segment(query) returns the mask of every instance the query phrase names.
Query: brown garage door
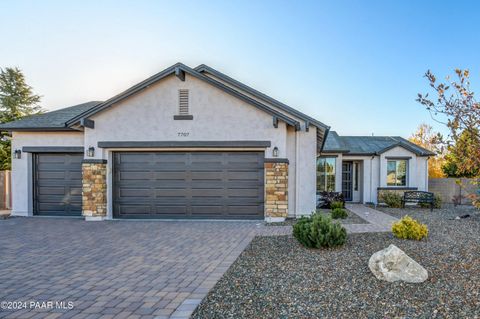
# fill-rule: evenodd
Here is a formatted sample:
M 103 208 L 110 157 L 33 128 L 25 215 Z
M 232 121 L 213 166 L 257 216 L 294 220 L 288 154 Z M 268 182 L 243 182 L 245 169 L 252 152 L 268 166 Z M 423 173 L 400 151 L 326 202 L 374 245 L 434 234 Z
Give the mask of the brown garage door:
M 262 219 L 264 214 L 264 152 L 116 152 L 114 156 L 114 172 L 113 203 L 114 217 L 119 218 L 199 218 L 222 219 Z
M 39 154 L 34 154 L 34 215 L 61 216 L 81 216 L 82 200 L 82 169 L 81 165 L 83 157 L 81 153 L 43 153 Z

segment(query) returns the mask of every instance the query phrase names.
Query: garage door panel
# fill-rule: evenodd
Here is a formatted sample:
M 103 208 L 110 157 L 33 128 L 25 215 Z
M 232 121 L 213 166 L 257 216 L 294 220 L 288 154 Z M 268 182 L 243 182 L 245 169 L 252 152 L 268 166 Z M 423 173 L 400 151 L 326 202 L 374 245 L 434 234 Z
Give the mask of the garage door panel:
M 155 211 L 154 211 L 156 215 L 163 215 L 167 217 L 170 216 L 175 215 L 183 217 L 187 212 L 187 211 L 185 206 L 165 205 L 161 205 L 163 206 L 155 206 Z M 156 216 L 152 216 L 153 219 Z
M 221 217 L 223 213 L 224 209 L 224 207 L 223 206 L 215 205 L 197 205 L 199 206 L 192 205 L 191 208 L 191 212 L 193 216 L 197 216 L 198 217 L 202 216 L 210 218 Z
M 122 214 L 129 214 L 142 215 L 150 213 L 151 207 L 148 205 L 130 205 L 124 204 L 126 205 L 121 205 L 117 208 L 119 213 Z
M 258 173 L 257 171 L 253 171 L 247 170 L 249 171 L 231 171 L 227 172 L 226 176 L 228 180 L 234 181 L 237 180 L 249 180 L 258 181 Z
M 42 153 L 40 154 L 34 154 L 34 215 L 41 215 L 68 216 L 81 216 L 82 204 L 82 172 L 81 163 L 83 159 L 83 154 L 79 153 L 68 154 L 63 153 L 47 154 Z
M 191 193 L 192 199 L 197 198 L 201 198 L 199 199 L 212 197 L 217 198 L 222 198 L 224 189 L 219 187 L 220 188 L 201 188 L 191 189 Z
M 231 213 L 236 218 L 263 219 L 263 193 L 264 189 L 263 160 L 263 152 L 129 152 L 116 152 L 114 156 L 114 216 L 122 218 L 169 218 L 173 217 L 184 218 L 220 218 L 225 219 L 232 218 Z

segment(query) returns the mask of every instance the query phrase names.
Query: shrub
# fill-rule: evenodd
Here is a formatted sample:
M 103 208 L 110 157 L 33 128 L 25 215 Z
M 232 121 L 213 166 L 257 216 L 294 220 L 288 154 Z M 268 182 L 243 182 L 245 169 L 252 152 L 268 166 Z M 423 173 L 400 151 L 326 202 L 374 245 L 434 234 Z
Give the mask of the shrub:
M 332 247 L 343 245 L 346 241 L 346 235 L 347 237 L 346 229 L 337 222 L 332 222 L 331 217 L 316 213 L 315 213 L 310 217 L 302 217 L 293 227 L 293 235 L 300 243 L 309 248 Z
M 402 196 L 399 194 L 395 192 L 389 191 L 385 191 L 380 194 L 380 200 L 382 201 L 390 207 L 395 208 L 401 208 L 402 206 Z
M 319 192 L 318 194 L 320 198 L 317 209 L 318 208 L 331 208 L 331 204 L 334 202 L 341 202 L 343 208 L 345 202 L 343 194 L 340 192 Z
M 333 209 L 341 208 L 339 209 L 343 208 L 345 203 L 340 201 L 332 201 L 330 204 L 330 209 L 335 210 Z
M 407 215 L 397 222 L 392 225 L 392 233 L 398 238 L 405 239 L 409 239 L 420 240 L 428 235 L 428 229 L 426 225 L 421 223 L 414 219 L 413 219 Z
M 337 219 L 340 218 L 344 219 L 344 218 L 348 217 L 348 214 L 346 210 L 342 208 L 337 208 L 333 209 L 331 214 L 333 219 Z
M 436 209 L 440 209 L 442 205 L 442 200 L 440 196 L 438 195 L 434 195 L 433 206 Z M 420 207 L 425 208 L 430 208 L 430 204 L 428 203 L 419 203 Z

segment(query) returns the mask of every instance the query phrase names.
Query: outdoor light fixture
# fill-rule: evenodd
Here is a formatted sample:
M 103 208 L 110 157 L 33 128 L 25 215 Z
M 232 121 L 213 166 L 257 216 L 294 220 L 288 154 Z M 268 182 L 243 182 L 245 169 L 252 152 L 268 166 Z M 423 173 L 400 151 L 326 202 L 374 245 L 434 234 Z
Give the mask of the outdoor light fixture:
M 277 147 L 274 147 L 272 153 L 273 157 L 278 157 L 278 153 L 279 151 Z
M 90 157 L 94 157 L 95 149 L 93 146 L 90 146 L 87 151 L 87 156 Z
M 14 152 L 14 158 L 17 159 L 21 159 L 21 151 L 20 149 L 16 149 Z

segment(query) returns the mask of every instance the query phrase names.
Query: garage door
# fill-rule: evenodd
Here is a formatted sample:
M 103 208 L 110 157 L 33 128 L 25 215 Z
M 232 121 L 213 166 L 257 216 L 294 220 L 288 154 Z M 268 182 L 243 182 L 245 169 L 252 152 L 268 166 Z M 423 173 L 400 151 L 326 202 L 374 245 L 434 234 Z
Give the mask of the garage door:
M 264 152 L 119 152 L 114 154 L 114 174 L 113 203 L 114 217 L 119 218 L 200 218 L 223 219 L 263 219 L 264 213 Z
M 82 170 L 81 165 L 84 154 L 78 153 L 73 153 L 69 154 L 61 153 L 43 153 L 39 154 L 34 154 L 34 215 L 67 216 L 81 216 L 82 200 Z

